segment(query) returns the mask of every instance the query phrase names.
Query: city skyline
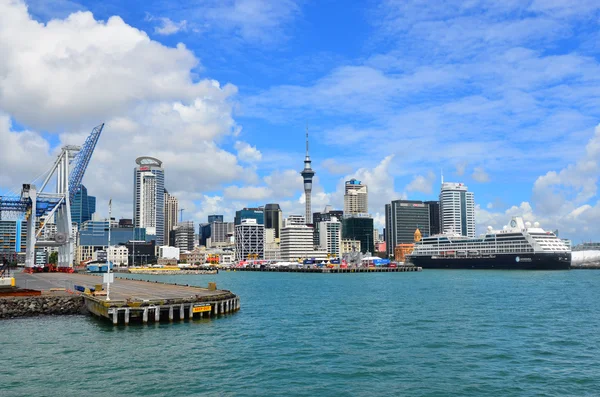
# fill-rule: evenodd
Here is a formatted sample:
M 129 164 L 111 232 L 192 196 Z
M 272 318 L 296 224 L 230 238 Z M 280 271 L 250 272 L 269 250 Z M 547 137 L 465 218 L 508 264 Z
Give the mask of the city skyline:
M 103 120 L 107 123 L 83 184 L 97 197 L 97 212 L 106 216 L 108 198 L 112 197 L 115 217 L 131 218 L 131 178 L 124 171 L 138 156 L 151 155 L 165 161 L 166 188 L 181 200 L 185 220 L 203 223 L 207 214 L 221 213 L 229 218 L 238 209 L 277 201 L 285 214 L 301 214 L 305 205 L 298 163 L 303 155 L 304 124 L 310 124 L 312 168 L 318 173 L 313 180 L 312 213 L 328 204 L 342 209 L 344 181 L 355 178 L 369 185 L 369 209 L 379 230 L 383 225 L 385 203 L 398 199 L 435 200 L 441 167 L 447 179 L 466 183 L 476 195 L 477 235 L 488 225 L 500 228 L 511 215 L 522 215 L 577 241 L 595 239 L 600 233 L 597 193 L 599 117 L 593 92 L 597 92 L 599 63 L 595 56 L 592 19 L 599 7 L 589 2 L 574 8 L 565 2 L 509 4 L 486 7 L 476 4 L 465 7 L 442 6 L 428 14 L 408 1 L 403 9 L 389 1 L 375 7 L 367 2 L 352 8 L 288 2 L 264 8 L 265 2 L 252 0 L 266 10 L 264 19 L 223 17 L 243 12 L 225 4 L 208 24 L 201 7 L 184 16 L 148 1 L 140 13 L 111 0 L 105 8 L 91 1 L 65 2 L 62 7 L 48 7 L 42 2 L 11 2 L 0 6 L 0 27 L 5 33 L 8 64 L 0 62 L 10 72 L 0 87 L 0 135 L 8 151 L 0 151 L 1 176 L 0 192 L 10 191 L 41 173 L 62 144 L 80 144 L 85 130 Z M 336 15 L 342 22 L 335 32 L 318 23 L 315 14 Z M 62 54 L 81 54 L 80 70 L 69 70 Z M 110 37 L 116 30 L 124 46 L 117 48 L 96 37 Z M 24 167 L 14 167 L 25 156 L 34 159 Z M 168 88 L 157 83 L 168 76 L 174 76 Z M 139 53 L 147 54 L 150 63 L 138 63 Z M 44 45 L 37 45 L 28 37 L 44 37 Z M 25 112 L 24 102 L 36 107 L 36 113 Z M 44 84 L 24 78 L 35 73 Z M 81 76 L 96 76 L 83 85 Z M 438 23 L 449 21 L 443 30 Z

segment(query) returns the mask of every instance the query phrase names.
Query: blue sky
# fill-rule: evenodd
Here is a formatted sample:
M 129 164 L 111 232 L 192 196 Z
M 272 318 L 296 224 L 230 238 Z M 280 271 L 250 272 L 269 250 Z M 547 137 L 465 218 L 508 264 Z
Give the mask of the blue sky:
M 397 198 L 432 199 L 437 196 L 442 169 L 446 180 L 465 182 L 476 195 L 478 225 L 501 227 L 510 215 L 523 215 L 576 240 L 597 239 L 600 209 L 597 204 L 599 97 L 600 67 L 598 55 L 600 7 L 596 1 L 541 0 L 492 2 L 486 1 L 295 1 L 235 0 L 213 1 L 28 1 L 25 14 L 22 1 L 10 0 L 5 11 L 24 22 L 14 26 L 0 48 L 6 48 L 16 61 L 0 62 L 0 76 L 9 76 L 4 87 L 0 83 L 0 111 L 12 124 L 4 129 L 15 146 L 35 143 L 41 160 L 10 176 L 0 177 L 0 188 L 8 189 L 19 183 L 17 176 L 37 175 L 61 143 L 82 141 L 97 120 L 108 124 L 84 182 L 101 203 L 114 196 L 120 216 L 129 216 L 131 209 L 131 172 L 135 156 L 153 154 L 165 161 L 168 188 L 180 197 L 190 219 L 203 222 L 209 213 L 222 213 L 230 217 L 240 206 L 280 202 L 286 213 L 303 213 L 302 185 L 297 173 L 302 167 L 305 126 L 311 134 L 311 155 L 318 178 L 312 200 L 315 212 L 326 204 L 342 207 L 342 180 L 354 177 L 367 181 L 370 191 L 370 210 L 382 226 L 383 204 Z M 37 65 L 26 78 L 21 70 L 27 62 Z

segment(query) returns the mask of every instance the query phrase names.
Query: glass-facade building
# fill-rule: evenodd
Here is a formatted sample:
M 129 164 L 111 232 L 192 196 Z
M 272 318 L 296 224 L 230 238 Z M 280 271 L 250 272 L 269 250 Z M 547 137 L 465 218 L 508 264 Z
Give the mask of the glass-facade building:
M 374 243 L 373 239 L 374 231 L 374 223 L 373 218 L 369 217 L 352 216 L 348 216 L 343 219 L 342 226 L 342 239 L 359 240 L 361 244 L 361 252 L 364 253 L 369 252 L 374 253 Z
M 275 229 L 275 238 L 278 239 L 280 238 L 280 232 L 283 225 L 283 221 L 282 212 L 279 204 L 271 204 L 266 204 L 264 211 L 264 221 L 265 229 Z
M 234 225 L 240 225 L 243 219 L 256 219 L 257 224 L 264 225 L 264 208 L 246 208 L 237 211 L 234 220 Z
M 76 193 L 72 202 L 71 203 L 71 214 L 72 222 L 77 224 L 79 226 L 84 222 L 91 220 L 93 215 L 96 210 L 96 197 L 88 195 L 87 188 L 82 184 Z

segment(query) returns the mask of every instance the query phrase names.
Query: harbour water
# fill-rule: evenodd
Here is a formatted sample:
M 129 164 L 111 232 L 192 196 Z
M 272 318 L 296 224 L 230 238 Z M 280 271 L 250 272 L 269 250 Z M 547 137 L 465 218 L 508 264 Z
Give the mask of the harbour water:
M 0 345 L 3 365 L 0 371 L 1 396 L 119 396 L 270 396 L 369 396 L 378 395 L 433 396 L 460 395 L 468 396 L 597 395 L 600 383 L 600 271 L 588 270 L 544 272 L 508 271 L 458 271 L 430 270 L 417 273 L 337 274 L 221 272 L 217 275 L 141 276 L 131 277 L 203 285 L 216 280 L 218 288 L 232 290 L 243 300 L 240 312 L 215 319 L 159 325 L 118 326 L 87 316 L 17 319 L 0 322 Z

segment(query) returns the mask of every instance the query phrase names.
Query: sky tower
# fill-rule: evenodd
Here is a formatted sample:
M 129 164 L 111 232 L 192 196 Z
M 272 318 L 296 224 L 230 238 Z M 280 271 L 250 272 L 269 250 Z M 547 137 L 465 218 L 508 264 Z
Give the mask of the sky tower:
M 305 221 L 307 224 L 311 223 L 312 216 L 311 207 L 311 199 L 312 183 L 312 179 L 315 173 L 311 167 L 311 162 L 309 154 L 308 131 L 308 127 L 306 130 L 306 156 L 304 162 L 304 168 L 301 172 L 304 181 L 305 203 L 305 209 L 306 215 Z

